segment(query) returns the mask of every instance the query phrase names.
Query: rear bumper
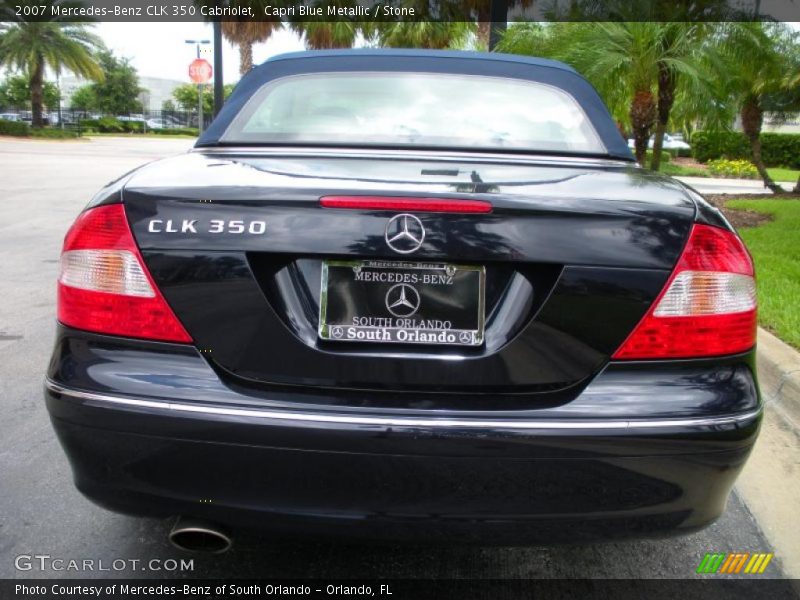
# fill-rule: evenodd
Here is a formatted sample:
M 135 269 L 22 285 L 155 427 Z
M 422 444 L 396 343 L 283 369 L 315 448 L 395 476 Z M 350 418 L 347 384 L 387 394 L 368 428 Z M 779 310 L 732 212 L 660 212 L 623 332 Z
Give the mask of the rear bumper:
M 601 374 L 572 403 L 518 414 L 426 416 L 385 412 L 273 406 L 210 381 L 220 382 L 201 357 L 182 350 L 169 359 L 114 346 L 114 339 L 84 335 L 69 353 L 56 353 L 46 384 L 45 398 L 57 434 L 70 459 L 77 487 L 94 502 L 116 511 L 150 516 L 189 515 L 241 526 L 261 526 L 276 532 L 365 538 L 519 544 L 606 539 L 688 532 L 709 524 L 721 514 L 731 488 L 756 439 L 761 416 L 757 389 L 746 356 L 735 362 L 734 376 L 719 377 L 721 371 L 707 369 L 705 376 L 666 376 L 654 366 L 649 379 L 659 383 L 634 394 L 636 377 L 624 378 L 620 372 Z M 672 403 L 672 417 L 644 407 Z M 594 416 L 580 411 L 587 404 L 594 405 Z M 198 371 L 188 378 L 190 364 Z M 157 370 L 173 371 L 164 378 Z

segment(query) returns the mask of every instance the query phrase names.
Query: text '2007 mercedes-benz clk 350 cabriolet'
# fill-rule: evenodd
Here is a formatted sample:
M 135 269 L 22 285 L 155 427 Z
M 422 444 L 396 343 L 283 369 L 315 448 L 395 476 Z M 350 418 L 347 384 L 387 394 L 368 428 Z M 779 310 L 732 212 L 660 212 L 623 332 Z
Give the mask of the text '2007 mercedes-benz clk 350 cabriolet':
M 546 60 L 472 53 L 364 50 L 302 53 L 273 58 L 246 75 L 190 153 L 145 165 L 110 184 L 91 201 L 65 236 L 58 287 L 58 334 L 45 385 L 48 410 L 81 492 L 104 507 L 131 514 L 184 517 L 173 533 L 176 543 L 228 545 L 222 527 L 264 527 L 276 532 L 388 539 L 525 544 L 689 532 L 717 519 L 757 436 L 762 408 L 754 372 L 756 305 L 753 263 L 741 240 L 719 212 L 683 184 L 639 167 L 595 90 L 571 68 Z

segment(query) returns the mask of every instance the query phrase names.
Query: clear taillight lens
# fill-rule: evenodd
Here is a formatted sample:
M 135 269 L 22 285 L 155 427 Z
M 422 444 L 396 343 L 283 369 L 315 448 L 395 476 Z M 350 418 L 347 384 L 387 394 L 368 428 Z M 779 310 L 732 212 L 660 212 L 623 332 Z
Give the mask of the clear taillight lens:
M 655 317 L 691 316 L 726 314 L 749 311 L 756 309 L 756 289 L 754 277 L 742 274 L 699 271 L 683 271 L 675 277 L 653 313 Z
M 151 298 L 156 296 L 135 255 L 125 250 L 74 250 L 65 252 L 61 255 L 61 270 L 59 282 L 64 285 L 84 290 Z

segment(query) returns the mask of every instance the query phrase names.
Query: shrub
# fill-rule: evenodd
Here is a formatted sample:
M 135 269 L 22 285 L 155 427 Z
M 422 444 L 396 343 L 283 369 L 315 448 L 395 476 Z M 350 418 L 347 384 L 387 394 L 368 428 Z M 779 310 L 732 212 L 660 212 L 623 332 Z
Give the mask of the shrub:
M 162 135 L 183 135 L 196 137 L 200 134 L 198 128 L 185 127 L 187 128 L 173 128 L 153 129 L 149 129 L 150 133 Z
M 31 129 L 31 136 L 36 137 L 50 139 L 73 139 L 79 137 L 80 133 L 74 130 L 69 129 L 51 128 L 43 128 L 41 129 Z
M 31 128 L 27 123 L 20 121 L 16 121 L 0 120 L 0 135 L 19 136 L 17 137 L 29 136 Z
M 99 119 L 84 119 L 79 121 L 79 126 L 81 130 L 85 133 L 93 133 L 99 131 Z
M 750 147 L 747 139 L 741 132 L 723 131 L 696 131 L 691 138 L 691 142 L 693 155 L 696 160 L 703 163 L 713 159 L 724 158 L 734 159 L 750 157 Z
M 95 132 L 106 133 L 124 133 L 126 130 L 122 122 L 113 117 L 102 117 L 98 119 L 86 119 L 80 121 L 80 126 L 83 131 L 89 133 Z
M 752 159 L 749 142 L 742 132 L 718 131 L 696 131 L 691 138 L 693 156 L 700 162 L 704 163 L 710 160 L 719 158 L 736 159 Z M 761 137 L 762 147 L 762 158 L 767 166 L 782 166 L 796 169 L 800 167 L 800 134 L 763 133 Z
M 762 154 L 764 161 L 767 166 L 782 166 L 794 169 L 800 169 L 800 134 L 790 134 L 764 133 L 761 135 L 762 147 Z
M 120 121 L 124 131 L 128 133 L 143 133 L 144 129 L 144 124 L 140 121 Z
M 125 127 L 122 122 L 112 117 L 103 117 L 97 120 L 97 130 L 102 133 L 121 133 L 125 132 Z
M 735 160 L 721 159 L 716 159 L 708 161 L 708 170 L 714 176 L 726 178 L 758 179 L 759 177 L 756 167 L 750 161 L 739 159 Z
M 671 162 L 672 156 L 673 156 L 671 152 L 664 149 L 661 154 L 661 163 L 663 164 Z M 652 150 L 648 150 L 646 154 L 646 162 L 645 166 L 649 166 L 652 159 L 653 154 Z
M 51 127 L 41 128 L 33 128 L 25 122 L 15 121 L 0 120 L 0 135 L 8 135 L 20 137 L 33 137 L 51 139 L 70 139 L 78 137 L 80 134 L 74 130 Z

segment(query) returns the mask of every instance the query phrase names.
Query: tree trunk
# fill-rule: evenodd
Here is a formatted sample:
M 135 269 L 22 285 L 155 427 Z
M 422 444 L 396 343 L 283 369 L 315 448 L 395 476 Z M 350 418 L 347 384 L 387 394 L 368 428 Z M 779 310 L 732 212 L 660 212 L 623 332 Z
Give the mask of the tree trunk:
M 489 47 L 490 42 L 491 30 L 493 23 L 486 21 L 480 21 L 477 25 L 477 38 L 480 43 L 484 47 L 488 50 L 492 50 Z
M 36 63 L 29 80 L 31 96 L 32 114 L 32 126 L 38 128 L 43 127 L 43 89 L 44 61 L 42 57 L 37 57 Z
M 657 118 L 654 139 L 653 151 L 650 168 L 655 171 L 660 170 L 661 157 L 663 145 L 663 139 L 668 123 L 671 110 L 674 103 L 675 96 L 676 80 L 675 74 L 665 65 L 659 63 Z
M 752 161 L 764 183 L 765 187 L 769 188 L 773 193 L 782 193 L 783 189 L 773 181 L 767 171 L 762 157 L 760 135 L 763 122 L 763 110 L 757 98 L 750 98 L 743 103 L 741 111 L 741 117 L 743 130 L 750 143 L 752 155 Z
M 253 67 L 253 59 L 252 44 L 248 42 L 239 42 L 240 64 L 240 75 L 243 76 L 247 74 Z
M 648 91 L 637 91 L 635 94 L 631 104 L 630 113 L 636 160 L 641 165 L 645 164 L 647 148 L 651 129 L 656 118 L 656 108 L 654 98 L 652 92 Z

